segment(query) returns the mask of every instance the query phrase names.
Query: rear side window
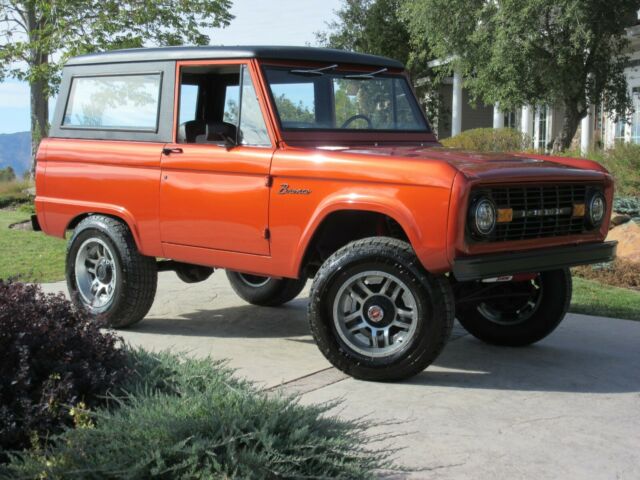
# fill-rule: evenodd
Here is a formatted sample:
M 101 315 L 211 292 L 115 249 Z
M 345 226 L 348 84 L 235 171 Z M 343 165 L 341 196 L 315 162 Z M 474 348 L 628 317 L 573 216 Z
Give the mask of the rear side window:
M 131 130 L 140 131 L 157 131 L 160 100 L 161 74 L 146 74 L 80 77 L 73 78 L 62 125 L 68 127 L 98 129 Z

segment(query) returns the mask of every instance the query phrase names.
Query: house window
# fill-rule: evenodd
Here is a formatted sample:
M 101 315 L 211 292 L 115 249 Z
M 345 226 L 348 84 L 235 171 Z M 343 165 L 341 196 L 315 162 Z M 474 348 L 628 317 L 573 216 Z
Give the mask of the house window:
M 535 148 L 541 150 L 546 150 L 548 138 L 547 135 L 547 120 L 548 106 L 537 107 L 535 117 L 536 121 L 535 128 Z
M 517 121 L 516 112 L 508 112 L 504 114 L 504 127 L 516 129 L 517 127 Z
M 615 124 L 615 128 L 614 139 L 617 142 L 626 140 L 625 139 L 625 135 L 626 121 L 623 119 L 619 119 Z
M 633 113 L 631 125 L 631 142 L 636 144 L 640 143 L 640 87 L 635 87 L 632 89 L 633 107 Z

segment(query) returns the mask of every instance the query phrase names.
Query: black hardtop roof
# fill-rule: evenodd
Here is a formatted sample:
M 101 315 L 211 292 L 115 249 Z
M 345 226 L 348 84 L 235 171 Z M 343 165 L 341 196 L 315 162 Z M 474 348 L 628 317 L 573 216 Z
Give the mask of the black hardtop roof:
M 68 66 L 117 63 L 156 61 L 166 61 L 204 59 L 232 59 L 255 58 L 278 60 L 292 60 L 376 66 L 388 68 L 404 69 L 403 63 L 385 57 L 351 52 L 335 49 L 293 46 L 180 46 L 176 47 L 142 48 L 117 50 L 78 56 L 70 59 L 67 63 Z

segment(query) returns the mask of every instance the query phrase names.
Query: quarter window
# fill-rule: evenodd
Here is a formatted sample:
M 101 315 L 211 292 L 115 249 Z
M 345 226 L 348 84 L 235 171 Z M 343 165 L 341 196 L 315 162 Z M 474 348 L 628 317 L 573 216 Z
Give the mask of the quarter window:
M 181 124 L 187 121 L 197 118 L 197 107 L 199 92 L 199 85 L 192 85 L 186 84 L 182 85 L 180 97 L 180 122 Z
M 240 142 L 242 145 L 263 146 L 269 146 L 271 145 L 263 115 L 260 108 L 255 89 L 251 80 L 250 74 L 247 68 L 243 66 L 242 71 L 242 95 L 240 117 Z
M 68 127 L 102 129 L 157 131 L 160 96 L 161 74 L 137 74 L 135 75 L 124 75 L 85 77 L 76 77 L 72 81 L 69 97 L 63 121 L 63 126 Z

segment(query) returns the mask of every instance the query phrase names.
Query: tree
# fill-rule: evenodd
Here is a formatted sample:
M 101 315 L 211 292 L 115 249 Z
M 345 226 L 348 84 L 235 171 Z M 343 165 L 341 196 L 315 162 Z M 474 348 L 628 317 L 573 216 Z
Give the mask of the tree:
M 561 132 L 554 141 L 554 150 L 564 150 L 569 147 L 581 119 L 586 116 L 590 105 L 601 103 L 604 110 L 613 116 L 628 117 L 632 108 L 623 72 L 628 62 L 626 28 L 632 25 L 640 5 L 639 0 L 407 0 L 402 13 L 412 37 L 428 37 L 433 53 L 439 58 L 452 60 L 449 67 L 458 70 L 465 78 L 465 84 L 474 99 L 480 99 L 489 104 L 498 103 L 503 110 L 514 110 L 525 105 L 548 104 L 561 106 L 565 112 Z
M 140 47 L 151 45 L 208 44 L 209 38 L 202 29 L 227 26 L 233 17 L 229 12 L 232 0 L 166 0 L 161 2 L 141 0 L 0 0 L 0 82 L 9 77 L 29 82 L 30 88 L 32 151 L 34 156 L 40 140 L 48 135 L 48 99 L 57 92 L 62 65 L 70 56 L 108 49 Z
M 398 60 L 406 65 L 412 77 L 416 80 L 429 74 L 426 64 L 430 54 L 429 48 L 426 37 L 411 36 L 407 27 L 407 23 L 402 15 L 402 7 L 405 0 L 343 0 L 343 7 L 335 12 L 338 19 L 327 24 L 328 29 L 324 32 L 315 32 L 318 43 L 324 46 L 358 52 L 384 56 Z
M 438 91 L 439 85 L 433 74 L 427 67 L 427 61 L 432 57 L 426 36 L 411 36 L 406 22 L 402 15 L 403 0 L 343 0 L 343 7 L 336 12 L 337 20 L 327 23 L 327 31 L 315 33 L 319 45 L 363 53 L 386 56 L 397 60 L 405 64 L 412 78 L 419 97 L 427 112 L 438 118 L 437 112 L 444 108 Z
M 324 32 L 317 32 L 316 37 L 319 44 L 329 47 L 390 57 L 407 64 L 411 62 L 415 52 L 419 50 L 418 45 L 412 45 L 410 37 L 404 21 L 400 18 L 400 9 L 403 0 L 344 0 L 342 8 L 336 12 L 338 19 L 327 24 L 328 30 Z
M 5 167 L 7 168 L 1 169 L 0 170 L 0 182 L 10 182 L 15 180 L 16 179 L 16 175 L 14 169 L 10 166 Z

